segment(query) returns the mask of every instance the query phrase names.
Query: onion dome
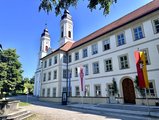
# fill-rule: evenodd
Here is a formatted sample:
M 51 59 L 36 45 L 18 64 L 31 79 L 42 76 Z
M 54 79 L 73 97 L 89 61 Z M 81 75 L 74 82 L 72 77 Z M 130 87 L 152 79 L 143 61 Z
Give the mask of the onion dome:
M 41 35 L 41 37 L 46 36 L 46 37 L 50 37 L 49 33 L 47 28 L 46 27 Z
M 68 10 L 65 10 L 63 16 L 62 15 L 61 20 L 62 20 L 66 18 L 71 20 L 72 18 Z

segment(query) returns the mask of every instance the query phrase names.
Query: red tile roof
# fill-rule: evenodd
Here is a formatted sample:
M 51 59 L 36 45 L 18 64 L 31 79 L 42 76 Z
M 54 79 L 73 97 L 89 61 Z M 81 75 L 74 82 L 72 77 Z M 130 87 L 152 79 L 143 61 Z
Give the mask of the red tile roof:
M 74 43 L 69 41 L 67 42 L 62 46 L 61 45 L 60 50 L 67 51 L 72 47 L 73 44 Z
M 112 31 L 118 28 L 131 22 L 144 16 L 145 15 L 146 15 L 154 11 L 159 10 L 159 0 L 155 0 L 151 2 L 128 14 L 112 23 L 96 31 L 89 35 L 74 43 L 72 47 L 70 48 L 73 49 L 79 46 L 96 38 L 102 35 Z
M 83 44 L 91 41 L 98 37 L 99 37 L 104 34 L 108 33 L 120 27 L 129 23 L 146 15 L 157 10 L 159 10 L 159 0 L 153 0 L 153 1 L 134 11 L 117 20 L 110 24 L 98 30 L 83 38 L 78 41 L 73 43 L 74 42 L 68 42 L 66 43 L 62 46 L 46 56 L 41 59 L 45 58 L 50 55 L 60 50 L 65 51 L 65 52 L 75 48 L 81 45 L 83 45 Z
M 49 54 L 42 58 L 40 59 L 43 59 L 58 51 L 65 51 L 65 52 L 69 50 L 72 46 L 74 42 L 71 42 L 69 41 L 64 44 L 64 45 L 57 49 L 53 51 Z

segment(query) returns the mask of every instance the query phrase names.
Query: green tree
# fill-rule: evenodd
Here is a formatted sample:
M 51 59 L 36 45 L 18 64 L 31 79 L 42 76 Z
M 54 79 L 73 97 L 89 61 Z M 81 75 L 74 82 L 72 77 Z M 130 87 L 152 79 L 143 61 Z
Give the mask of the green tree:
M 16 85 L 20 83 L 22 80 L 22 72 L 23 72 L 21 68 L 21 64 L 18 59 L 20 57 L 16 54 L 16 50 L 14 49 L 6 49 L 8 50 L 4 50 L 0 52 L 0 71 L 1 69 L 0 78 L 0 82 L 1 80 L 0 84 L 1 96 L 3 96 L 3 92 L 9 93 L 11 92 L 15 92 L 16 88 Z
M 5 81 L 6 81 L 7 71 L 6 73 L 7 67 L 6 63 L 0 63 L 0 72 L 1 70 L 0 75 L 0 99 L 3 98 L 3 89 L 2 91 Z
M 30 79 L 30 83 L 33 84 L 34 84 L 34 82 L 35 76 L 34 76 Z
M 33 80 L 34 82 L 34 77 L 30 79 L 28 78 L 24 78 L 23 82 L 24 80 L 24 89 L 25 87 L 24 92 L 25 93 L 33 94 L 34 83 Z
M 72 6 L 76 7 L 79 0 L 41 0 L 41 2 L 39 8 L 39 12 L 42 9 L 48 13 L 54 9 L 57 16 L 58 15 L 60 14 L 62 9 L 67 9 L 71 6 Z M 92 12 L 92 10 L 97 8 L 98 5 L 99 9 L 99 10 L 103 9 L 103 14 L 105 15 L 109 14 L 110 10 L 110 7 L 112 4 L 117 2 L 117 0 L 88 0 L 89 2 L 90 3 L 86 6 L 91 10 Z
M 115 80 L 114 78 L 112 81 L 113 91 L 114 95 L 117 94 L 118 94 L 118 90 L 116 81 Z
M 17 86 L 15 88 L 17 95 L 19 93 L 23 93 L 24 89 L 25 89 L 24 85 L 24 81 L 23 80 L 19 83 L 15 85 Z

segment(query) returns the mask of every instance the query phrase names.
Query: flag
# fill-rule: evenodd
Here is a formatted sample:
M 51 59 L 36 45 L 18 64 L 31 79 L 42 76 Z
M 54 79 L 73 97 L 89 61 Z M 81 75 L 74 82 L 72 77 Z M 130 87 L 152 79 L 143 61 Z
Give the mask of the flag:
M 149 88 L 149 84 L 147 72 L 146 61 L 144 52 L 140 52 L 140 58 L 143 63 L 142 69 L 144 78 L 145 86 L 145 88 Z
M 140 56 L 140 52 L 139 51 L 135 51 L 134 53 L 136 62 L 136 66 L 138 77 L 138 81 L 140 89 L 141 88 L 145 88 L 145 83 L 144 76 L 142 68 L 143 66 Z
M 80 84 L 82 96 L 84 95 L 84 90 L 85 92 L 84 85 L 84 68 L 83 67 L 79 67 L 78 70 L 80 82 Z

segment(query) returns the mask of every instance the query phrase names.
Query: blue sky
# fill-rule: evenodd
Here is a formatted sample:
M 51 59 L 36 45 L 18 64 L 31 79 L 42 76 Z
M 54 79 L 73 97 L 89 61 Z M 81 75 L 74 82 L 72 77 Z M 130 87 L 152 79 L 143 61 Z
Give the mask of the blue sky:
M 53 12 L 48 15 L 42 11 L 38 13 L 38 7 L 40 3 L 40 0 L 1 0 L 0 5 L 0 42 L 3 46 L 4 49 L 12 48 L 17 50 L 17 54 L 21 57 L 19 59 L 22 65 L 24 71 L 23 76 L 31 78 L 33 76 L 37 66 L 39 48 L 40 46 L 40 36 L 43 31 L 45 27 L 45 23 L 47 23 L 48 29 L 51 36 L 51 47 L 55 49 L 58 48 L 59 44 L 58 42 L 59 40 L 60 29 L 59 24 L 60 26 L 60 20 L 61 16 L 60 15 L 56 17 Z M 118 0 L 117 4 L 112 5 L 111 8 L 110 14 L 106 16 L 103 15 L 103 11 L 95 10 L 91 11 L 87 8 L 88 0 L 79 0 L 78 6 L 75 8 L 70 8 L 69 11 L 72 16 L 74 25 L 74 40 L 76 41 L 80 39 L 106 25 L 116 20 L 130 12 L 144 5 L 153 0 Z

